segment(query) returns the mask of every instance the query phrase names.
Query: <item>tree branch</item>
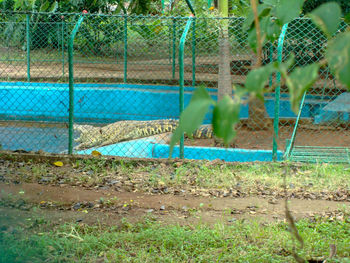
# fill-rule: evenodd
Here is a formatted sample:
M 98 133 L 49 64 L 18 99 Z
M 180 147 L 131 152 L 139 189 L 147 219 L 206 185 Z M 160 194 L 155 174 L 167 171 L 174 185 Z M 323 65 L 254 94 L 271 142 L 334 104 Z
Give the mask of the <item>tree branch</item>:
M 257 39 L 257 61 L 255 67 L 260 67 L 262 63 L 262 50 L 261 33 L 259 21 L 257 6 L 257 0 L 250 0 L 252 8 L 254 15 L 254 19 L 256 31 Z

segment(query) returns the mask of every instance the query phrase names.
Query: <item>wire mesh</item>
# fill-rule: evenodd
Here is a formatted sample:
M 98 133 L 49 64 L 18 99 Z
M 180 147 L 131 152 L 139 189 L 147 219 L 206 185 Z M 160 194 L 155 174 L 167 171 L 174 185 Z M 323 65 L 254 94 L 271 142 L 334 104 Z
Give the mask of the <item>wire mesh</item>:
M 100 15 L 85 14 L 84 19 L 73 41 L 74 103 L 74 153 L 91 154 L 95 149 L 105 155 L 141 158 L 167 158 L 169 154 L 169 142 L 171 134 L 178 124 L 179 114 L 179 43 L 189 18 L 183 17 Z M 40 13 L 24 14 L 14 13 L 8 14 L 0 13 L 0 100 L 1 118 L 0 131 L 2 148 L 6 150 L 43 151 L 63 154 L 68 151 L 69 75 L 68 42 L 81 14 L 52 14 Z M 220 69 L 223 58 L 221 52 L 223 40 L 227 39 L 229 55 L 225 61 L 229 63 L 231 83 L 236 86 L 243 86 L 246 76 L 252 68 L 256 60 L 255 54 L 249 47 L 247 39 L 248 35 L 243 29 L 244 18 L 195 18 L 187 35 L 184 60 L 185 106 L 189 103 L 195 87 L 205 86 L 213 98 L 217 99 L 219 83 L 222 77 Z M 265 95 L 265 104 L 244 97 L 235 142 L 227 149 L 213 137 L 206 125 L 211 122 L 209 113 L 204 120 L 200 138 L 185 138 L 185 159 L 220 159 L 231 161 L 271 160 L 272 141 L 274 134 L 272 128 L 272 119 L 274 115 L 274 92 Z M 319 79 L 310 91 L 305 105 L 296 141 L 298 145 L 309 145 L 308 136 L 318 137 L 320 146 L 341 146 L 348 140 L 347 123 L 347 113 L 340 112 L 336 118 L 327 119 L 324 107 L 346 91 L 333 77 L 328 68 L 322 68 Z M 322 59 L 326 40 L 320 31 L 307 19 L 299 19 L 290 23 L 283 52 L 284 59 L 294 52 L 298 66 Z M 286 139 L 291 137 L 296 117 L 291 111 L 286 88 L 282 84 L 279 131 L 279 150 L 283 151 Z M 268 43 L 264 48 L 264 64 L 276 59 L 276 43 Z M 174 157 L 178 156 L 179 148 L 175 147 Z
M 1 76 L 1 80 L 6 80 L 12 77 L 19 77 L 21 74 L 18 72 L 26 71 L 26 40 L 25 36 L 26 28 L 26 24 L 25 17 L 17 15 L 15 15 L 8 17 L 4 14 L 0 14 L 0 22 L 1 40 L 0 48 L 1 52 L 0 59 L 2 72 Z M 26 74 L 24 73 L 22 78 L 26 78 Z M 15 68 L 18 70 L 11 70 Z
M 300 106 L 301 116 L 299 123 L 296 123 L 295 115 L 290 111 L 290 107 L 288 101 L 288 92 L 285 87 L 282 87 L 281 104 L 281 112 L 286 112 L 286 118 L 281 118 L 279 130 L 280 134 L 280 148 L 283 149 L 287 139 L 294 139 L 294 146 L 344 147 L 348 147 L 350 140 L 347 103 L 344 99 L 348 94 L 345 86 L 339 82 L 331 72 L 328 66 L 323 66 L 319 71 L 319 77 L 312 87 L 307 92 L 304 103 Z M 296 62 L 294 66 L 305 66 L 311 63 L 323 60 L 327 43 L 327 37 L 314 25 L 310 19 L 299 19 L 291 22 L 288 26 L 283 53 L 283 60 L 293 54 Z M 347 25 L 343 22 L 339 28 L 338 32 L 344 31 Z M 292 138 L 292 134 L 294 127 L 296 130 L 296 137 Z

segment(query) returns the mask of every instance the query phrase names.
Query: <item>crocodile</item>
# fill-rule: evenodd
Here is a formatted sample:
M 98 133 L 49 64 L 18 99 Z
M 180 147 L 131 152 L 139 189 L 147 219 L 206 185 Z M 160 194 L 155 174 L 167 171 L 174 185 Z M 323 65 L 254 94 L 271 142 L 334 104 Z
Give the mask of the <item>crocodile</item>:
M 171 119 L 161 119 L 159 120 L 141 121 L 129 120 L 119 121 L 102 127 L 98 127 L 90 125 L 74 125 L 74 130 L 78 132 L 81 135 L 74 141 L 81 143 L 74 149 L 79 150 L 88 149 L 94 147 L 100 147 L 125 141 L 137 139 L 165 133 L 173 132 L 179 126 L 179 121 Z M 203 125 L 192 133 L 191 137 L 198 139 L 203 138 L 213 138 L 213 131 L 211 125 Z

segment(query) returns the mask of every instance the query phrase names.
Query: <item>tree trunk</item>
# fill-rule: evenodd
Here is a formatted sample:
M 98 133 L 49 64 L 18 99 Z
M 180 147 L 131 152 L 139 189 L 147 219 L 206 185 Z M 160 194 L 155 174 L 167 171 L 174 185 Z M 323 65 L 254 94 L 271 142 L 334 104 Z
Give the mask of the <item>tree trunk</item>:
M 273 126 L 272 125 L 272 120 L 268 118 L 268 116 L 264 102 L 259 99 L 255 97 L 250 97 L 248 103 L 249 110 L 248 111 L 249 114 L 247 123 L 247 127 L 252 130 L 263 130 L 268 129 Z M 252 62 L 253 66 L 254 64 L 255 66 L 256 62 L 254 59 Z
M 219 40 L 219 56 L 220 62 L 219 60 L 218 89 L 218 101 L 220 101 L 225 95 L 232 96 L 232 86 L 231 73 L 230 64 L 231 56 L 229 39 L 228 32 L 228 26 L 227 21 L 223 20 L 222 22 L 223 26 L 221 36 Z
M 252 130 L 261 130 L 268 129 L 272 127 L 272 121 L 268 116 L 264 102 L 259 99 L 255 98 L 250 98 L 248 103 L 249 111 L 248 109 L 249 115 L 247 125 L 248 128 Z
M 218 89 L 218 101 L 220 101 L 225 95 L 232 96 L 232 84 L 231 75 L 230 62 L 231 58 L 230 49 L 229 37 L 228 28 L 229 24 L 227 19 L 221 19 L 221 29 L 219 41 L 219 56 L 220 62 L 219 60 Z M 228 0 L 219 0 L 218 5 L 219 11 L 222 17 L 228 17 Z

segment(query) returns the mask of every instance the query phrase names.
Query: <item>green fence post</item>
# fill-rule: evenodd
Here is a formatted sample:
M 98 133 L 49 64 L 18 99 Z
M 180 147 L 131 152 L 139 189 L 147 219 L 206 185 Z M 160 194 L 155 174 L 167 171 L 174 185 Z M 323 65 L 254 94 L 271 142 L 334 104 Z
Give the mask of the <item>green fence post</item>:
M 277 139 L 278 141 L 279 123 L 279 118 L 280 98 L 280 83 L 281 77 L 280 73 L 277 73 L 276 79 L 277 85 L 275 92 L 275 99 L 274 116 L 274 120 L 273 124 L 274 128 L 273 145 L 272 161 L 277 161 L 277 154 L 278 146 Z M 279 37 L 277 51 L 277 60 L 278 62 L 282 62 L 283 49 L 283 44 L 286 32 L 288 28 L 288 24 L 285 24 L 282 29 L 281 33 Z
M 180 40 L 179 49 L 179 82 L 180 88 L 179 95 L 180 115 L 181 115 L 184 109 L 184 47 L 187 35 L 194 18 L 192 14 L 186 24 L 186 26 Z M 180 156 L 179 156 L 182 160 L 184 157 L 184 134 L 182 134 L 180 141 Z
M 163 15 L 165 6 L 164 4 L 164 0 L 161 0 L 161 7 L 162 13 Z
M 212 0 L 208 0 L 208 10 L 210 8 L 212 4 Z
M 193 25 L 192 30 L 193 28 L 192 35 L 192 86 L 195 87 L 196 78 L 195 74 L 196 76 L 195 70 L 196 72 L 196 20 L 194 17 Z
M 176 20 L 177 19 L 173 18 L 173 40 L 172 57 L 172 77 L 174 80 L 175 76 L 175 66 L 176 66 L 175 64 L 176 60 L 175 62 L 176 56 Z
M 78 21 L 75 26 L 70 37 L 68 45 L 68 54 L 69 76 L 69 133 L 68 150 L 68 154 L 72 154 L 73 152 L 73 136 L 74 136 L 73 132 L 74 110 L 74 74 L 73 49 L 74 39 L 77 32 L 84 19 L 85 15 L 81 15 L 83 16 L 80 16 Z
M 127 16 L 125 13 L 124 18 L 124 83 L 127 83 L 127 56 L 128 52 L 127 50 L 128 40 L 127 23 Z
M 30 73 L 30 60 L 31 62 L 30 55 L 30 48 L 31 42 L 30 25 L 30 16 L 28 13 L 26 16 L 26 31 L 27 53 L 27 80 L 29 83 L 31 78 Z

